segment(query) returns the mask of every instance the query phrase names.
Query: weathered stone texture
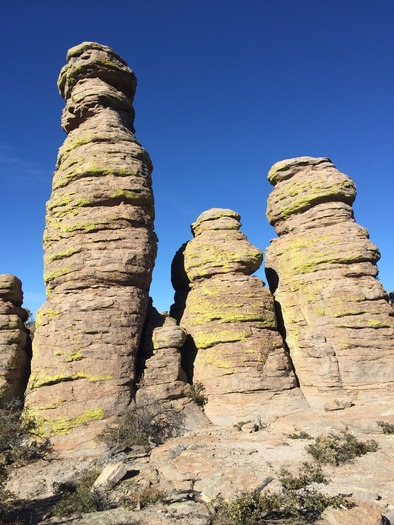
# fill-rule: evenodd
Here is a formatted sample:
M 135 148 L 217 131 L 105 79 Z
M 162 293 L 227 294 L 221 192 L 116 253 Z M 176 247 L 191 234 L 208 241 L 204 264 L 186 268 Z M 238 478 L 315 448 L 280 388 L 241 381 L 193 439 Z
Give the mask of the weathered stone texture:
M 21 306 L 23 301 L 22 284 L 18 278 L 9 274 L 0 274 L 0 407 L 15 399 L 21 401 L 27 384 L 30 370 L 31 348 L 31 342 L 28 331 L 24 323 L 27 318 L 27 313 Z
M 182 367 L 180 350 L 184 345 L 187 334 L 185 329 L 177 324 L 175 319 L 165 314 L 160 314 L 152 305 L 149 310 L 147 326 L 144 331 L 144 343 L 141 350 L 142 369 L 140 373 L 140 379 L 136 399 L 138 404 L 150 403 L 157 401 L 164 402 L 184 398 L 189 390 L 186 375 Z
M 176 303 L 171 311 L 176 315 L 181 316 L 180 323 L 190 335 L 186 344 L 185 363 L 189 361 L 188 372 L 194 383 L 203 383 L 208 401 L 205 412 L 212 421 L 218 423 L 228 423 L 261 411 L 281 410 L 280 393 L 294 388 L 296 383 L 282 339 L 277 330 L 273 299 L 261 280 L 251 274 L 259 268 L 262 260 L 262 252 L 248 242 L 244 234 L 240 232 L 240 217 L 235 211 L 224 209 L 212 209 L 203 213 L 192 226 L 195 238 L 185 245 L 176 256 L 173 265 L 173 283 L 177 291 L 175 299 L 185 304 L 184 312 Z M 294 403 L 301 402 L 301 398 L 295 394 Z M 286 401 L 290 407 L 292 403 L 289 395 Z M 270 401 L 275 394 L 275 403 Z
M 37 418 L 44 434 L 52 436 L 54 443 L 61 442 L 60 448 L 75 447 L 95 436 L 102 426 L 103 420 L 122 413 L 133 398 L 136 355 L 148 306 L 148 293 L 156 252 L 156 238 L 153 231 L 154 207 L 151 180 L 152 165 L 148 154 L 137 141 L 133 133 L 134 110 L 132 105 L 136 84 L 135 75 L 121 58 L 108 47 L 88 42 L 71 49 L 67 55 L 68 63 L 61 71 L 58 84 L 60 92 L 67 102 L 61 123 L 68 135 L 59 151 L 57 166 L 53 179 L 52 195 L 48 202 L 44 238 L 45 281 L 48 299 L 37 315 L 37 329 L 34 343 L 33 370 L 27 402 L 29 409 Z
M 376 264 L 380 256 L 377 247 L 370 242 L 367 230 L 356 223 L 353 216 L 352 206 L 356 193 L 354 182 L 336 169 L 328 158 L 301 157 L 280 162 L 274 165 L 267 177 L 275 187 L 268 199 L 266 216 L 280 237 L 273 240 L 265 253 L 267 277 L 283 317 L 287 345 L 303 392 L 312 407 L 339 408 L 353 402 L 370 399 L 393 389 L 394 329 L 393 311 L 387 300 L 387 295 L 376 277 L 378 272 Z

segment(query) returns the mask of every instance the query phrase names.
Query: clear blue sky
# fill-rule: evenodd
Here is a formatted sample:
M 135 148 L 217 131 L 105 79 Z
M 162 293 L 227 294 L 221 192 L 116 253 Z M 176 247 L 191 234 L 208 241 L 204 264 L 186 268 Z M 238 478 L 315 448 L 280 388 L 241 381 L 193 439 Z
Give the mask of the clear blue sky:
M 22 278 L 26 306 L 34 311 L 45 301 L 41 242 L 44 226 L 45 203 L 49 197 L 57 151 L 65 137 L 59 123 L 64 102 L 57 93 L 56 80 L 68 48 L 87 40 L 109 45 L 126 60 L 137 76 L 135 133 L 152 157 L 156 211 L 156 229 L 160 242 L 151 294 L 158 309 L 167 311 L 174 295 L 170 282 L 170 264 L 175 251 L 191 236 L 189 226 L 203 210 L 213 207 L 229 207 L 241 213 L 244 231 L 251 242 L 264 250 L 276 233 L 265 219 L 265 202 L 271 188 L 266 178 L 270 166 L 278 160 L 304 155 L 329 156 L 337 167 L 355 180 L 358 190 L 355 211 L 357 221 L 370 230 L 371 240 L 381 248 L 380 278 L 387 291 L 394 290 L 393 258 L 394 202 L 393 167 L 394 111 L 394 0 L 70 0 L 61 3 L 50 0 L 15 0 L 2 3 L 0 22 L 1 67 L 0 146 L 0 220 L 1 230 L 0 273 L 12 273 Z

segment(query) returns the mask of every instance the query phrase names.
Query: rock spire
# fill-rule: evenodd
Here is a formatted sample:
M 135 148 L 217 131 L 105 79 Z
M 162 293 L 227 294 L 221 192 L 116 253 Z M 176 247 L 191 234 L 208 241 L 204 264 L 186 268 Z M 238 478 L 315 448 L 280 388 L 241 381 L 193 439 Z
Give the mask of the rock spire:
M 88 442 L 97 435 L 106 420 L 122 413 L 133 399 L 136 355 L 148 306 L 148 293 L 156 252 L 156 237 L 153 230 L 154 206 L 151 184 L 152 165 L 149 156 L 134 136 L 134 110 L 132 104 L 136 86 L 135 75 L 123 60 L 111 48 L 92 42 L 85 42 L 69 50 L 66 64 L 61 71 L 58 82 L 59 89 L 66 102 L 61 124 L 68 135 L 59 151 L 50 200 L 47 204 L 46 226 L 44 236 L 46 301 L 37 315 L 37 326 L 27 404 L 30 413 L 35 416 L 44 435 L 51 436 L 53 443 L 61 449 L 89 447 Z
M 376 264 L 380 256 L 377 247 L 370 241 L 367 230 L 355 222 L 352 207 L 356 194 L 355 184 L 349 177 L 338 171 L 328 158 L 301 157 L 280 162 L 272 167 L 268 175 L 269 181 L 275 186 L 268 199 L 267 217 L 280 237 L 272 241 L 266 252 L 267 277 L 283 317 L 286 340 L 299 382 L 309 404 L 315 408 L 333 409 L 379 397 L 394 389 L 392 369 L 394 357 L 394 312 L 388 303 L 386 293 L 376 278 L 378 272 Z
M 0 274 L 0 408 L 13 400 L 17 400 L 22 401 L 30 371 L 31 347 L 31 342 L 28 331 L 24 324 L 27 319 L 27 315 L 26 310 L 21 307 L 23 300 L 22 285 L 20 280 L 15 276 L 8 274 Z
M 214 423 L 227 424 L 249 417 L 280 412 L 283 408 L 281 400 L 286 398 L 285 403 L 288 409 L 304 401 L 296 391 L 296 381 L 280 335 L 277 330 L 273 299 L 270 292 L 259 278 L 251 275 L 261 266 L 262 252 L 248 242 L 246 237 L 240 230 L 240 216 L 230 209 L 210 209 L 200 215 L 191 228 L 195 238 L 186 244 L 176 256 L 173 265 L 172 279 L 176 292 L 176 302 L 171 311 L 190 334 L 186 343 L 184 360 L 188 369 L 190 379 L 203 385 L 208 399 L 205 412 Z M 280 395 L 293 389 L 294 395 Z M 275 402 L 271 401 L 275 394 Z

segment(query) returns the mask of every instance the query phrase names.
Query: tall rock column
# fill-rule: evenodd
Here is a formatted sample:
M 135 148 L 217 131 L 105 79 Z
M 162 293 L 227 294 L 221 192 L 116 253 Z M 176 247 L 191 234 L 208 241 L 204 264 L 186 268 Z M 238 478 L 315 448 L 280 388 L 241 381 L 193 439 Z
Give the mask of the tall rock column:
M 22 401 L 30 371 L 31 347 L 31 342 L 28 331 L 24 323 L 27 318 L 27 312 L 21 307 L 23 299 L 22 286 L 21 281 L 15 276 L 8 274 L 0 274 L 0 408 L 5 405 L 14 400 Z
M 287 343 L 303 393 L 312 407 L 331 409 L 340 408 L 352 403 L 367 401 L 393 392 L 394 380 L 392 372 L 394 361 L 394 313 L 387 300 L 387 295 L 377 277 L 376 263 L 380 256 L 377 247 L 370 242 L 367 230 L 356 223 L 353 216 L 352 206 L 356 193 L 355 185 L 349 177 L 338 171 L 328 158 L 299 157 L 274 164 L 268 175 L 269 180 L 275 187 L 268 198 L 267 217 L 280 237 L 273 240 L 266 252 L 267 278 L 282 313 Z
M 151 180 L 152 165 L 148 154 L 136 140 L 133 127 L 134 113 L 132 103 L 136 86 L 136 78 L 125 62 L 110 48 L 96 43 L 86 42 L 69 50 L 66 65 L 60 73 L 58 84 L 60 92 L 66 101 L 61 124 L 68 135 L 60 149 L 50 199 L 47 204 L 46 226 L 44 235 L 46 302 L 37 314 L 37 325 L 33 352 L 32 371 L 27 398 L 28 411 L 37 419 L 43 434 L 51 437 L 53 443 L 61 449 L 89 448 L 88 444 L 100 431 L 107 419 L 123 413 L 133 398 L 136 354 L 148 306 L 148 293 L 156 252 L 156 237 L 153 230 L 154 208 Z
M 262 252 L 249 243 L 240 229 L 240 217 L 236 212 L 226 209 L 211 209 L 200 215 L 192 227 L 195 238 L 186 244 L 174 259 L 172 280 L 177 292 L 175 296 L 176 302 L 171 312 L 181 318 L 180 322 L 189 335 L 185 348 L 184 362 L 194 383 L 202 383 L 208 400 L 205 410 L 206 415 L 216 424 L 230 424 L 245 418 L 265 417 L 285 411 L 290 411 L 303 404 L 303 399 L 298 389 L 282 339 L 277 330 L 273 299 L 270 292 L 259 278 L 251 275 L 261 266 Z M 190 291 L 186 293 L 187 281 L 190 281 Z

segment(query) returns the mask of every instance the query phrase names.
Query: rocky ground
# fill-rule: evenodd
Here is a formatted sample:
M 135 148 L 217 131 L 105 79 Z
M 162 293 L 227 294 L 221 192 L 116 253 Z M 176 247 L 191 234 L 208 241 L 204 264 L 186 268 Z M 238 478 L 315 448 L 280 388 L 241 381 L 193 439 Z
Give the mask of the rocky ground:
M 295 474 L 302 466 L 302 462 L 313 460 L 304 447 L 319 435 L 347 430 L 363 441 L 374 439 L 378 444 L 378 450 L 338 466 L 323 466 L 324 473 L 330 481 L 327 485 L 315 485 L 320 491 L 330 495 L 341 494 L 350 497 L 357 505 L 351 510 L 327 508 L 319 524 L 331 525 L 369 524 L 373 525 L 394 523 L 394 435 L 384 434 L 377 421 L 394 422 L 394 408 L 377 404 L 324 413 L 310 410 L 270 420 L 264 420 L 263 413 L 259 420 L 238 425 L 238 428 L 213 426 L 191 403 L 186 423 L 189 427 L 184 435 L 171 439 L 147 452 L 141 447 L 120 451 L 113 455 L 92 459 L 60 458 L 38 462 L 13 472 L 7 487 L 20 498 L 29 501 L 25 517 L 28 523 L 54 524 L 169 525 L 175 524 L 196 525 L 210 525 L 218 496 L 231 500 L 244 491 L 257 489 L 274 492 L 281 490 L 277 474 L 283 466 Z M 115 475 L 121 478 L 107 493 L 110 499 L 118 502 L 119 507 L 106 511 L 60 518 L 51 516 L 50 509 L 56 499 L 54 495 L 54 484 L 72 479 L 84 469 L 96 469 L 97 477 L 105 467 L 108 473 L 108 464 L 113 464 Z M 162 492 L 161 502 L 143 507 L 135 496 L 136 491 L 148 493 Z M 302 429 L 313 438 L 293 439 L 288 434 L 299 434 Z

